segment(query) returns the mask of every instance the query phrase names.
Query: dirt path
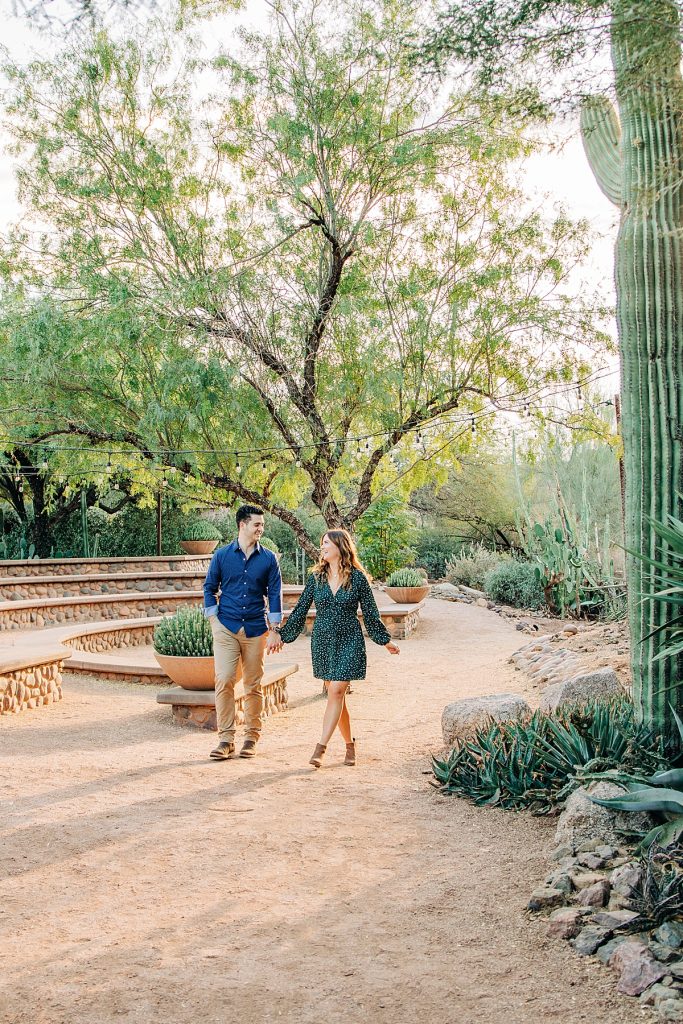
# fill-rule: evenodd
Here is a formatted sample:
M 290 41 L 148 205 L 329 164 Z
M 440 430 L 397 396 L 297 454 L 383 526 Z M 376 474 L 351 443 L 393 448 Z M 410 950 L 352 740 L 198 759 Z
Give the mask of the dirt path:
M 332 747 L 328 766 L 315 774 L 306 764 L 318 735 L 323 706 L 309 669 L 308 640 L 302 638 L 284 654 L 303 666 L 291 685 L 292 709 L 267 721 L 257 760 L 214 763 L 207 760 L 213 734 L 171 727 L 169 710 L 154 704 L 154 688 L 68 680 L 65 701 L 40 713 L 0 718 L 0 764 L 3 792 L 0 903 L 0 1020 L 5 1024 L 223 1024 L 277 1021 L 307 1024 L 516 1024 L 553 1021 L 622 1024 L 653 1019 L 633 1001 L 617 995 L 608 970 L 545 938 L 543 926 L 523 912 L 530 891 L 544 875 L 554 824 L 442 798 L 428 786 L 428 752 L 439 746 L 441 709 L 450 699 L 469 694 L 521 689 L 523 679 L 505 665 L 505 657 L 525 641 L 508 623 L 484 609 L 429 601 L 419 635 L 403 642 L 400 659 L 369 643 L 370 675 L 350 699 L 361 759 L 357 769 L 343 768 L 341 740 Z

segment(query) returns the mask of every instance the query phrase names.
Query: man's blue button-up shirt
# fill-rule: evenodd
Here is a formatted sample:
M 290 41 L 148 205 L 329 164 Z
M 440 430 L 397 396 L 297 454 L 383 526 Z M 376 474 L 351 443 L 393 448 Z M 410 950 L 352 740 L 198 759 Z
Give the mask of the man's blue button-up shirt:
M 217 614 L 220 622 L 231 631 L 236 632 L 243 628 L 247 637 L 261 636 L 266 630 L 265 596 L 268 598 L 268 618 L 272 624 L 280 622 L 282 617 L 282 581 L 277 557 L 270 551 L 257 543 L 248 559 L 236 540 L 226 546 L 218 549 L 213 556 L 204 583 L 204 595 L 205 615 L 210 616 Z

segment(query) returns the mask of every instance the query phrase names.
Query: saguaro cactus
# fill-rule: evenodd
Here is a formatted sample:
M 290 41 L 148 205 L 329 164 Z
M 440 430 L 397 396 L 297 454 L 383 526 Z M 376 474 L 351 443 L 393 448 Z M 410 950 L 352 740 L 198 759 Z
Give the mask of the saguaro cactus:
M 616 249 L 617 314 L 622 366 L 622 424 L 626 478 L 625 527 L 627 547 L 654 558 L 658 542 L 650 520 L 666 521 L 669 515 L 681 515 L 683 415 L 683 87 L 679 20 L 676 0 L 614 0 L 612 7 L 612 50 L 619 118 L 607 100 L 587 100 L 582 109 L 582 131 L 586 153 L 602 191 L 622 210 Z M 644 722 L 674 736 L 670 703 L 680 711 L 683 695 L 683 658 L 654 660 L 663 638 L 648 634 L 672 616 L 670 606 L 647 600 L 654 587 L 642 562 L 631 556 L 627 561 L 634 697 Z M 666 548 L 659 552 L 666 562 Z

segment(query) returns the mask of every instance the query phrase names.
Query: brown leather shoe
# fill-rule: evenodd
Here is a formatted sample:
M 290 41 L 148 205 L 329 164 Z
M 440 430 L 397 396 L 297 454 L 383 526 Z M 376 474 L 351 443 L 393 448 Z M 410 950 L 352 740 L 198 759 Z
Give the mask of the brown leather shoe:
M 221 741 L 215 749 L 210 752 L 210 759 L 219 760 L 225 760 L 233 757 L 235 753 L 235 746 L 233 742 Z
M 346 754 L 344 764 L 350 766 L 355 766 L 356 762 L 355 739 L 351 742 L 346 744 Z
M 311 758 L 310 757 L 309 763 L 318 769 L 321 765 L 326 750 L 326 746 L 318 743 Z
M 248 739 L 244 741 L 244 742 L 242 747 L 240 751 L 240 757 L 247 758 L 256 756 L 256 741 Z

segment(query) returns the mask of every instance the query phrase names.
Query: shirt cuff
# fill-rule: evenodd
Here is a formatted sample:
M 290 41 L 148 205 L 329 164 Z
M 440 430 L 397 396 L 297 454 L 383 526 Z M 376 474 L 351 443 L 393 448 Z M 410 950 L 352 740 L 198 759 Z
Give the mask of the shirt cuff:
M 277 625 L 277 624 L 281 623 L 282 619 L 282 613 L 273 612 L 275 613 L 268 613 L 268 620 L 269 624 Z
M 218 611 L 218 604 L 210 606 L 204 608 L 204 614 L 206 618 L 212 617 L 217 615 Z

